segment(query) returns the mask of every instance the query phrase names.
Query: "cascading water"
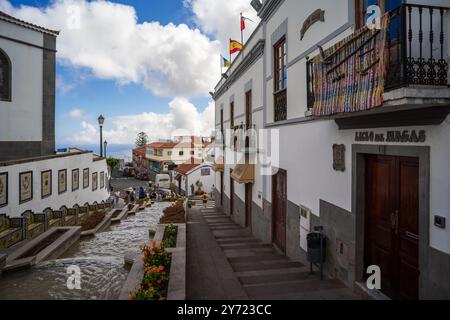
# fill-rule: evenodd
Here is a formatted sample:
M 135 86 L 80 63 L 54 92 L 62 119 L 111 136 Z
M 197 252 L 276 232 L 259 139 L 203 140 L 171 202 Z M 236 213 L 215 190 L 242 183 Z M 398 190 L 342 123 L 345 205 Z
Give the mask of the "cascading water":
M 97 299 L 104 300 L 117 299 L 129 271 L 124 268 L 124 255 L 131 251 L 139 252 L 139 246 L 149 240 L 149 229 L 157 225 L 163 209 L 170 204 L 164 203 L 155 203 L 152 207 L 140 212 L 135 216 L 130 216 L 120 224 L 112 226 L 106 231 L 98 234 L 91 238 L 81 240 L 74 245 L 61 257 L 57 260 L 45 262 L 31 269 L 6 273 L 0 276 L 0 299 L 74 299 L 93 300 Z M 81 289 L 70 290 L 66 284 L 70 274 L 67 273 L 70 266 L 76 266 L 80 268 L 81 274 Z

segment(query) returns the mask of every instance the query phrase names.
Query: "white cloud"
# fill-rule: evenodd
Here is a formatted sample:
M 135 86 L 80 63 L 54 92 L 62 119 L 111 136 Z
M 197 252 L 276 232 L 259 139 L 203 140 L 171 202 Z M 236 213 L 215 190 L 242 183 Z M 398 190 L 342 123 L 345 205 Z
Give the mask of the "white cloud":
M 260 20 L 257 16 L 256 11 L 250 6 L 250 0 L 230 0 L 224 1 L 216 0 L 185 0 L 184 5 L 191 8 L 194 15 L 194 20 L 201 30 L 219 40 L 221 44 L 222 51 L 227 57 L 229 39 L 230 37 L 236 40 L 240 41 L 240 12 L 247 18 L 250 18 L 253 22 L 247 21 L 244 33 L 244 42 L 248 39 L 257 26 Z
M 14 7 L 6 0 L 0 0 L 0 9 L 21 19 L 43 26 L 62 31 L 57 42 L 58 58 L 61 63 L 71 66 L 89 68 L 95 77 L 114 80 L 121 84 L 137 83 L 144 86 L 157 95 L 168 96 L 206 96 L 218 79 L 218 72 L 211 72 L 218 69 L 219 42 L 211 40 L 197 29 L 192 29 L 183 24 L 177 25 L 172 24 L 162 25 L 158 22 L 150 22 L 138 23 L 134 7 L 105 1 L 67 0 L 56 0 L 46 7 L 42 8 L 27 6 Z
M 214 105 L 212 101 L 203 112 L 199 112 L 197 108 L 188 100 L 185 98 L 176 97 L 169 104 L 171 110 L 167 113 L 158 113 L 148 112 L 135 115 L 119 116 L 108 120 L 111 124 L 103 130 L 104 139 L 115 144 L 129 144 L 134 142 L 138 133 L 143 131 L 148 134 L 150 141 L 156 141 L 162 139 L 169 139 L 176 135 L 193 135 L 210 136 L 214 127 Z M 73 137 L 66 137 L 65 142 L 79 144 L 93 144 L 97 143 L 98 137 L 98 130 L 93 124 L 83 121 L 81 124 L 81 132 Z
M 69 117 L 74 119 L 79 118 L 80 118 L 84 115 L 84 111 L 82 109 L 76 108 L 72 110 L 68 113 L 68 115 Z

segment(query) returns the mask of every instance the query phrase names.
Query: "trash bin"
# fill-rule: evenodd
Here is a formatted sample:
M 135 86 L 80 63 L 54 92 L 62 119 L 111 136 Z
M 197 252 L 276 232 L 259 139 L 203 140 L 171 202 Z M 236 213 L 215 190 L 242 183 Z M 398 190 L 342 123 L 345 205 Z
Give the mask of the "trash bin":
M 325 263 L 325 261 L 326 255 L 325 257 L 326 249 L 326 239 L 322 233 L 311 233 L 307 235 L 307 246 L 308 250 L 307 255 L 308 262 L 315 264 L 321 264 Z

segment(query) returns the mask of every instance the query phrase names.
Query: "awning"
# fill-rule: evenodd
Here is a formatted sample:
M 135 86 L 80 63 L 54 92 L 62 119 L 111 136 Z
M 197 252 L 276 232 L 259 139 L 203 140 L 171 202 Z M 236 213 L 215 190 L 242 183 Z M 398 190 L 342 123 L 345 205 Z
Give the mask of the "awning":
M 224 172 L 224 160 L 223 156 L 220 156 L 213 165 L 212 167 L 215 172 Z
M 237 164 L 235 168 L 233 170 L 231 174 L 232 179 L 241 184 L 253 184 L 255 181 L 255 165 L 253 164 Z

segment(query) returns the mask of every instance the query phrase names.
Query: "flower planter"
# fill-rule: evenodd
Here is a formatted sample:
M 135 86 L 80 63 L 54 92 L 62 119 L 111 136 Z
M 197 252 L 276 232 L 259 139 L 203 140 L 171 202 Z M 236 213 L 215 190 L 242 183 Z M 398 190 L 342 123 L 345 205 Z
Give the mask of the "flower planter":
M 111 223 L 112 216 L 114 212 L 114 210 L 112 210 L 107 213 L 106 214 L 102 221 L 94 228 L 89 230 L 83 231 L 82 230 L 80 238 L 81 237 L 86 237 L 93 236 L 97 233 L 102 231 L 109 227 Z
M 176 247 L 172 248 L 167 248 L 166 251 L 171 254 L 171 259 L 167 295 L 167 300 L 185 300 L 186 292 L 186 224 L 176 224 L 177 230 L 177 234 Z M 141 255 L 134 261 L 126 281 L 120 293 L 119 300 L 129 300 L 130 296 L 140 287 L 145 275 L 145 266 Z M 167 225 L 163 224 L 158 224 L 154 240 L 157 244 L 161 243 L 164 237 L 164 233 Z

